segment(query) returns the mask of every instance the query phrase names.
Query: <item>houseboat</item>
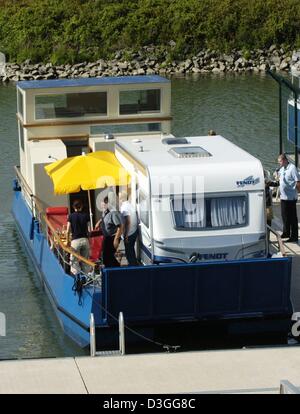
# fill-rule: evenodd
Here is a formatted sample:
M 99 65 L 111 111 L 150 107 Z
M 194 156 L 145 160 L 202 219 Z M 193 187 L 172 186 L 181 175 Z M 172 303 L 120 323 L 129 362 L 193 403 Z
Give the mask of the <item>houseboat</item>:
M 157 327 L 200 325 L 218 321 L 227 325 L 234 331 L 264 332 L 287 337 L 292 311 L 290 296 L 291 258 L 268 258 L 263 169 L 260 161 L 220 136 L 175 137 L 171 133 L 171 81 L 159 76 L 125 76 L 96 78 L 25 81 L 17 83 L 17 117 L 19 136 L 20 165 L 15 167 L 14 194 L 12 211 L 24 246 L 38 273 L 64 331 L 81 347 L 89 346 L 95 330 L 97 335 L 97 347 L 104 348 L 113 347 L 118 338 L 118 318 L 122 311 L 127 341 L 155 338 Z M 50 163 L 98 152 L 109 153 L 130 176 L 131 198 L 137 210 L 139 221 L 139 236 L 136 251 L 142 265 L 133 267 L 105 268 L 101 265 L 101 233 L 91 232 L 91 255 L 88 259 L 75 254 L 66 243 L 65 228 L 73 200 L 79 198 L 90 207 L 90 214 L 94 223 L 103 216 L 97 200 L 105 188 L 100 186 L 90 191 L 80 191 L 67 194 L 55 194 L 55 186 L 45 169 Z M 89 266 L 89 273 L 70 274 L 70 255 Z M 108 172 L 99 170 L 99 180 Z

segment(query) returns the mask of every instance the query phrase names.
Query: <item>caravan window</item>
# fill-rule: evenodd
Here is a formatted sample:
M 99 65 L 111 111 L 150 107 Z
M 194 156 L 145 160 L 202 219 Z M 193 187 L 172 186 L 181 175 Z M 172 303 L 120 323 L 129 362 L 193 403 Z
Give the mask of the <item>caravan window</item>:
M 148 229 L 149 227 L 149 205 L 148 198 L 141 190 L 139 193 L 139 204 L 140 220 Z
M 181 228 L 193 229 L 206 228 L 206 217 L 205 204 L 203 199 L 198 199 L 195 197 L 184 197 L 181 196 L 177 197 L 172 197 L 172 209 L 175 221 L 176 227 Z
M 176 229 L 191 229 L 195 230 L 228 228 L 245 226 L 247 223 L 247 197 L 243 195 L 239 196 L 223 197 L 206 197 L 203 199 L 190 196 L 185 198 L 172 197 L 171 201 L 172 213 Z

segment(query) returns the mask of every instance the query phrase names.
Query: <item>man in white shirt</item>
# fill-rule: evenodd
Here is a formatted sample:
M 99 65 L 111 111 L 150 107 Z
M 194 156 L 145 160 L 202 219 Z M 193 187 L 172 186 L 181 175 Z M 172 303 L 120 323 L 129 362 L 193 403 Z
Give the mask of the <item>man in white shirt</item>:
M 299 172 L 295 166 L 289 162 L 285 154 L 281 154 L 278 158 L 278 162 L 280 166 L 280 168 L 278 172 L 280 180 L 280 189 L 281 211 L 282 218 L 283 224 L 283 231 L 282 238 L 289 238 L 287 242 L 298 242 L 298 222 L 296 206 L 297 201 L 298 197 L 298 191 L 300 191 L 300 176 Z
M 138 264 L 135 251 L 135 243 L 137 238 L 138 232 L 138 225 L 137 212 L 129 201 L 127 197 L 127 193 L 122 191 L 119 197 L 120 199 L 120 212 L 122 216 L 124 233 L 123 232 L 125 251 L 126 256 L 129 266 L 137 266 Z

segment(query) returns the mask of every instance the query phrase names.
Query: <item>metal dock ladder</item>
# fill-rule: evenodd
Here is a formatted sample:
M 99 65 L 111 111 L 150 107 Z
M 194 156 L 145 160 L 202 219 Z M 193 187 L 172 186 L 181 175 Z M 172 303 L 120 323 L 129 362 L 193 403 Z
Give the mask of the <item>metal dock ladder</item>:
M 292 383 L 286 380 L 281 380 L 280 383 L 280 394 L 300 394 L 300 389 L 292 384 Z
M 118 320 L 119 328 L 119 350 L 97 351 L 96 348 L 96 343 L 95 324 L 94 315 L 92 312 L 90 315 L 90 355 L 91 357 L 100 356 L 123 355 L 125 355 L 125 330 L 123 313 L 121 312 L 120 311 Z

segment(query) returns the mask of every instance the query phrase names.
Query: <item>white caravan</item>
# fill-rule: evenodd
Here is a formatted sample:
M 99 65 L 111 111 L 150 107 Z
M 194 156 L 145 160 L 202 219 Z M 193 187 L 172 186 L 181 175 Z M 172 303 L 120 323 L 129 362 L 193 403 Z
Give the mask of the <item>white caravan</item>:
M 144 264 L 155 263 L 176 263 L 194 261 L 224 260 L 267 257 L 267 249 L 264 180 L 263 168 L 259 160 L 221 136 L 207 136 L 176 138 L 171 135 L 161 134 L 152 136 L 124 137 L 116 142 L 115 150 L 117 158 L 130 173 L 132 178 L 132 201 L 136 206 L 138 212 L 140 229 L 139 248 L 141 259 Z

